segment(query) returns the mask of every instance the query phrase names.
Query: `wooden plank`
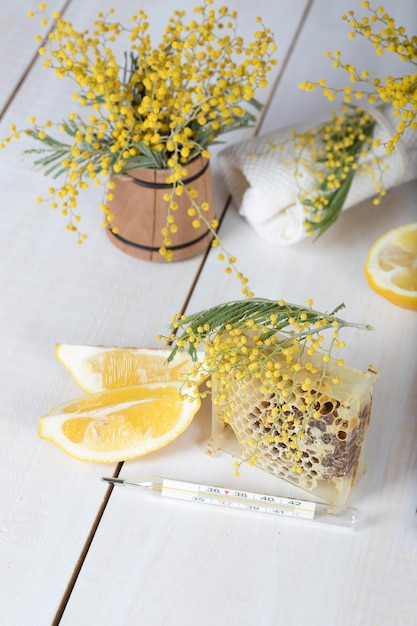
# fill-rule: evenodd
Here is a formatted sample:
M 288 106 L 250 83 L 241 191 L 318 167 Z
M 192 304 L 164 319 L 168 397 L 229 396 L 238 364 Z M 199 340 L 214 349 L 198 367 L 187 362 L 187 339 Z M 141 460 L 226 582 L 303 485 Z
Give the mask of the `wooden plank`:
M 105 490 L 98 480 L 103 473 L 112 473 L 116 467 L 84 464 L 72 459 L 50 444 L 37 438 L 37 417 L 63 401 L 82 395 L 67 373 L 53 358 L 56 342 L 119 345 L 157 346 L 156 335 L 167 327 L 172 312 L 183 307 L 202 261 L 202 256 L 176 264 L 149 264 L 125 255 L 110 245 L 102 228 L 99 207 L 101 190 L 93 188 L 85 192 L 79 206 L 89 239 L 80 248 L 65 230 L 62 216 L 35 202 L 50 184 L 40 173 L 32 170 L 30 158 L 22 158 L 21 151 L 30 144 L 22 140 L 11 144 L 0 155 L 0 180 L 2 215 L 0 230 L 2 257 L 0 268 L 2 325 L 0 342 L 2 346 L 1 372 L 2 406 L 1 532 L 0 539 L 2 562 L 7 569 L 0 596 L 0 612 L 5 623 L 50 623 L 72 578 L 76 574 L 105 499 Z M 11 122 L 22 128 L 31 114 L 40 120 L 59 119 L 75 107 L 71 97 L 73 88 L 42 68 L 42 60 L 38 59 L 6 113 L 0 125 L 0 136 L 4 137 Z M 101 0 L 73 0 L 66 16 L 81 28 L 89 26 L 102 5 Z M 162 0 L 141 5 L 149 12 L 153 35 L 159 37 L 172 9 Z M 282 47 L 288 47 L 304 6 L 304 1 L 297 10 L 291 10 Z M 213 171 L 216 203 L 221 211 L 228 196 L 217 168 Z M 257 11 L 247 1 L 241 26 L 244 34 L 252 32 Z M 134 8 L 123 3 L 117 14 L 124 21 L 128 20 Z M 27 37 L 27 27 L 11 13 L 16 20 L 11 28 Z M 265 6 L 266 22 L 276 15 L 276 8 Z M 180 8 L 191 8 L 195 2 L 182 0 Z M 152 515 L 146 532 L 150 532 L 155 519 Z M 261 95 L 267 100 L 271 87 Z M 242 7 L 236 0 L 231 5 Z
M 37 0 L 17 0 L 12 3 L 3 2 L 0 7 L 0 74 L 2 78 L 2 89 L 0 95 L 0 118 L 32 63 L 37 56 L 37 50 L 40 44 L 35 41 L 35 36 L 41 32 L 38 19 L 30 19 L 26 16 L 30 10 L 37 11 L 39 3 Z M 54 10 L 62 10 L 66 4 L 65 0 L 55 2 Z
M 368 248 L 380 233 L 397 224 L 415 219 L 415 182 L 392 190 L 380 208 L 368 202 L 348 211 L 328 234 L 314 244 L 308 240 L 290 248 L 280 248 L 259 239 L 233 209 L 228 211 L 221 229 L 223 243 L 237 255 L 240 269 L 249 276 L 256 295 L 303 303 L 311 296 L 319 308 L 330 309 L 344 300 L 348 306 L 345 317 L 374 324 L 376 333 L 348 334 L 347 360 L 361 369 L 372 363 L 381 368 L 381 377 L 376 386 L 373 414 L 367 447 L 368 472 L 351 494 L 350 504 L 359 508 L 363 525 L 355 532 L 291 523 L 162 501 L 127 490 L 114 491 L 62 619 L 63 625 L 94 617 L 104 624 L 122 623 L 183 624 L 260 624 L 270 626 L 281 623 L 343 626 L 347 624 L 414 624 L 413 606 L 416 582 L 415 505 L 414 484 L 416 439 L 415 408 L 416 404 L 414 347 L 416 338 L 415 313 L 391 305 L 368 289 L 362 269 Z M 324 51 L 344 47 L 345 30 L 338 16 L 346 10 L 359 8 L 360 2 L 315 0 L 294 52 L 283 75 L 261 130 L 266 131 L 324 114 L 329 110 L 323 97 L 298 92 L 299 81 L 330 75 Z M 162 453 L 123 465 L 123 477 L 160 474 L 182 479 L 273 493 L 284 492 L 300 496 L 300 492 L 255 468 L 244 467 L 239 479 L 233 477 L 233 460 L 225 454 L 212 458 L 203 454 L 210 434 L 210 407 L 206 407 L 183 436 Z M 188 306 L 190 312 L 241 296 L 238 283 L 224 274 L 222 266 L 211 253 Z M 412 2 L 396 3 L 392 0 L 384 4 L 387 11 L 399 15 L 406 25 L 415 23 Z M 372 58 L 359 47 L 351 60 L 369 68 Z M 278 22 L 278 39 L 287 23 Z M 385 56 L 376 67 L 387 69 Z

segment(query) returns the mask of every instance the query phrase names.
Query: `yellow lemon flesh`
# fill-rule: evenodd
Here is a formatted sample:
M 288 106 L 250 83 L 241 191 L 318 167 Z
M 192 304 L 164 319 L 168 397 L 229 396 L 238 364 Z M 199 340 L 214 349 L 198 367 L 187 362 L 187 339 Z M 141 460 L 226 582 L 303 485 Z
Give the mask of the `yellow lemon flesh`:
M 92 393 L 145 383 L 170 381 L 191 380 L 201 383 L 192 377 L 193 363 L 190 357 L 184 353 L 177 353 L 172 361 L 166 362 L 171 351 L 164 349 L 136 348 L 120 348 L 116 347 L 57 344 L 56 349 L 56 357 L 67 369 L 81 388 L 88 393 Z
M 191 397 L 184 398 L 180 393 L 185 383 L 178 381 L 173 381 L 168 383 L 154 383 L 133 386 L 91 394 L 65 403 L 53 409 L 46 415 L 39 419 L 39 436 L 54 443 L 71 456 L 81 460 L 101 463 L 122 461 L 140 456 L 159 449 L 171 442 L 188 427 L 200 406 L 200 399 L 193 396 L 193 387 L 187 387 L 187 393 Z
M 387 232 L 374 243 L 369 252 L 364 269 L 366 277 L 372 289 L 396 305 L 406 308 L 417 310 L 417 222 L 401 226 Z

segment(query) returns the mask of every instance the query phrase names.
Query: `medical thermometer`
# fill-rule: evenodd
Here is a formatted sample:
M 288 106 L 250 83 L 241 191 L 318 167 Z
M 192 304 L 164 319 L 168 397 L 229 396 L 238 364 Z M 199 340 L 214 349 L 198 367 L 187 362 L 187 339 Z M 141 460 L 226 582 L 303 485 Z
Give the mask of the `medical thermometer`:
M 103 477 L 102 480 L 113 485 L 132 487 L 161 497 L 178 499 L 196 503 L 213 505 L 243 511 L 273 515 L 289 519 L 311 520 L 342 527 L 355 528 L 358 520 L 358 513 L 355 508 L 328 504 L 278 496 L 248 492 L 233 488 L 225 488 L 153 476 L 148 478 L 131 479 L 111 478 Z

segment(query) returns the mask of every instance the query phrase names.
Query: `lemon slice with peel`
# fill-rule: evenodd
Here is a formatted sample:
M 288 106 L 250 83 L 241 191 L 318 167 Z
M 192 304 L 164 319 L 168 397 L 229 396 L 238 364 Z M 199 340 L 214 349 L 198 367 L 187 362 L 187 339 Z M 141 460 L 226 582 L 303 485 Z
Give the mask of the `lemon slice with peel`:
M 103 346 L 89 346 L 65 344 L 61 343 L 56 346 L 56 357 L 67 369 L 81 388 L 88 393 L 92 393 L 129 386 L 153 382 L 176 381 L 188 379 L 194 382 L 202 382 L 203 376 L 193 377 L 193 363 L 188 354 L 178 352 L 171 362 L 167 361 L 170 351 L 166 349 L 138 348 L 123 348 Z
M 39 419 L 39 436 L 55 444 L 68 454 L 80 460 L 102 463 L 124 461 L 158 450 L 176 439 L 189 425 L 200 406 L 200 398 L 194 394 L 196 387 L 187 387 L 188 398 L 181 395 L 184 384 L 178 380 L 167 383 L 154 383 L 128 387 L 87 395 L 60 405 Z
M 368 254 L 364 269 L 366 277 L 372 289 L 396 305 L 406 308 L 417 310 L 417 221 L 399 227 L 389 231 L 379 238 L 373 245 Z

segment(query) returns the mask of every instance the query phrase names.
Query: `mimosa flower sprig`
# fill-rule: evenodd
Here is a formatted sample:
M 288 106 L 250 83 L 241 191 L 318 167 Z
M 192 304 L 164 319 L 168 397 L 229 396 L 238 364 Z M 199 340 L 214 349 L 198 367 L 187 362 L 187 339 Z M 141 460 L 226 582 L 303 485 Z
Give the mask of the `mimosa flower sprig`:
M 354 102 L 366 98 L 369 103 L 381 109 L 390 103 L 395 118 L 400 118 L 395 132 L 385 145 L 385 154 L 390 155 L 406 129 L 417 129 L 417 73 L 412 73 L 399 77 L 371 78 L 368 70 L 359 71 L 354 65 L 342 61 L 340 51 L 326 53 L 335 66 L 349 73 L 349 85 L 339 89 L 328 86 L 324 78 L 315 83 L 306 81 L 299 86 L 309 91 L 319 88 L 330 101 L 334 101 L 338 95 L 342 95 L 343 105 L 340 113 L 333 112 L 331 121 L 304 133 L 294 133 L 294 148 L 299 152 L 295 161 L 294 173 L 299 190 L 299 199 L 305 208 L 306 216 L 304 223 L 307 234 L 320 236 L 337 220 L 342 210 L 355 176 L 368 175 L 372 181 L 376 195 L 371 202 L 377 206 L 386 192 L 383 175 L 387 167 L 381 155 L 374 150 L 382 144 L 380 138 L 374 136 L 376 121 L 372 114 L 358 107 Z M 359 21 L 352 10 L 341 17 L 351 26 L 350 38 L 354 39 L 356 34 L 370 40 L 378 56 L 387 52 L 397 54 L 401 61 L 417 65 L 417 36 L 408 37 L 404 27 L 397 27 L 393 18 L 380 6 L 374 10 L 366 0 L 361 6 L 370 11 L 370 17 L 364 17 Z M 313 178 L 313 185 L 303 189 L 303 176 L 306 172 Z
M 198 395 L 204 398 L 212 389 L 214 405 L 221 411 L 222 419 L 225 423 L 230 423 L 236 405 L 229 395 L 235 385 L 239 384 L 239 394 L 252 393 L 255 385 L 269 410 L 268 425 L 275 430 L 274 441 L 286 446 L 288 458 L 294 463 L 293 469 L 297 472 L 301 471 L 300 460 L 302 442 L 305 437 L 310 421 L 322 417 L 316 401 L 324 384 L 329 381 L 336 386 L 342 383 L 344 360 L 333 356 L 334 349 L 342 349 L 346 345 L 338 333 L 345 327 L 372 331 L 372 326 L 348 322 L 337 316 L 338 311 L 345 307 L 343 303 L 330 313 L 323 313 L 313 309 L 311 300 L 304 306 L 260 298 L 252 298 L 218 305 L 197 313 L 186 315 L 178 314 L 171 321 L 171 335 L 160 338 L 173 347 L 168 361 L 179 351 L 187 351 L 194 361 L 194 367 L 191 376 L 190 387 L 184 382 L 184 395 L 195 394 L 195 387 L 191 381 L 206 379 L 206 388 L 199 388 Z M 247 460 L 250 465 L 255 464 L 257 459 L 255 441 L 253 452 Z M 325 345 L 325 331 L 332 333 L 330 341 Z M 301 398 L 294 407 L 295 395 Z M 270 442 L 268 437 L 262 442 L 267 446 Z M 236 462 L 236 475 L 241 462 Z
M 395 54 L 402 62 L 409 64 L 412 70 L 397 77 L 390 75 L 372 78 L 369 71 L 365 69 L 359 70 L 353 65 L 342 60 L 340 51 L 325 53 L 333 61 L 333 66 L 344 70 L 349 76 L 349 84 L 342 88 L 337 89 L 327 85 L 325 79 L 321 79 L 316 83 L 308 81 L 300 84 L 301 88 L 310 91 L 320 87 L 324 94 L 330 101 L 334 101 L 337 96 L 342 95 L 344 103 L 350 103 L 354 100 L 367 99 L 368 103 L 377 105 L 381 103 L 391 104 L 393 108 L 393 114 L 397 122 L 396 131 L 385 145 L 387 154 L 391 154 L 407 128 L 417 130 L 417 74 L 414 69 L 417 64 L 417 35 L 407 35 L 405 27 L 396 25 L 395 19 L 385 11 L 384 7 L 380 6 L 375 9 L 371 7 L 370 2 L 366 1 L 362 2 L 362 7 L 369 11 L 370 15 L 358 20 L 353 10 L 342 16 L 352 29 L 348 36 L 353 39 L 358 35 L 369 40 L 373 47 L 376 55 L 381 56 L 387 53 Z
M 141 9 L 133 17 L 130 29 L 115 21 L 111 21 L 112 9 L 106 14 L 100 12 L 92 30 L 79 31 L 56 12 L 50 17 L 46 12 L 46 3 L 40 3 L 41 25 L 52 29 L 38 52 L 45 57 L 44 67 L 53 70 L 59 78 L 69 78 L 77 85 L 72 97 L 79 107 L 93 110 L 89 116 L 81 111 L 70 113 L 63 122 L 38 124 L 34 117 L 30 118 L 31 128 L 21 130 L 11 126 L 11 135 L 3 141 L 2 148 L 11 140 L 26 134 L 43 143 L 36 164 L 45 168 L 45 173 L 56 178 L 62 175 L 64 179 L 62 186 L 49 188 L 49 198 L 53 208 L 60 208 L 68 220 L 67 229 L 78 233 L 80 243 L 85 236 L 78 230 L 81 217 L 77 211 L 79 192 L 89 186 L 107 184 L 109 178 L 138 167 L 167 168 L 167 183 L 173 184 L 173 193 L 167 195 L 166 245 L 169 246 L 169 232 L 175 232 L 175 197 L 187 193 L 190 199 L 190 218 L 206 222 L 205 211 L 195 199 L 195 193 L 183 184 L 188 165 L 196 156 L 210 157 L 209 149 L 223 133 L 254 124 L 255 118 L 247 105 L 260 106 L 255 97 L 256 89 L 266 87 L 268 74 L 277 61 L 273 58 L 276 47 L 270 30 L 257 18 L 259 28 L 249 44 L 237 33 L 237 12 L 221 6 L 217 11 L 211 8 L 214 0 L 204 0 L 202 5 L 195 8 L 195 19 L 185 22 L 185 11 L 175 11 L 169 21 L 159 46 L 152 48 L 147 15 Z M 118 231 L 112 224 L 113 217 L 107 204 L 112 198 L 112 185 L 111 181 L 101 206 L 105 216 L 104 225 Z M 127 38 L 127 46 L 122 63 L 118 60 L 114 51 L 114 43 L 122 34 Z M 62 141 L 50 132 L 54 125 L 68 137 L 67 141 Z M 217 222 L 207 224 L 214 234 L 214 245 L 220 245 L 216 232 Z
M 342 210 L 355 175 L 369 176 L 373 182 L 376 196 L 373 200 L 373 204 L 379 204 L 386 192 L 383 185 L 383 175 L 385 167 L 381 158 L 375 154 L 373 136 L 376 122 L 372 115 L 356 107 L 345 104 L 340 112 L 333 112 L 330 120 L 304 132 L 291 131 L 291 139 L 276 145 L 271 141 L 267 141 L 267 149 L 284 151 L 289 146 L 296 156 L 293 161 L 287 161 L 285 166 L 292 167 L 298 191 L 298 198 L 304 207 L 306 218 L 303 224 L 309 237 L 315 233 L 319 237 L 337 220 Z M 370 159 L 365 160 L 368 154 L 372 155 Z M 260 153 L 252 153 L 253 158 Z
M 282 373 L 282 364 L 276 357 L 282 355 L 287 367 L 294 372 L 304 372 L 305 376 L 302 385 L 312 388 L 311 376 L 319 373 L 317 355 L 321 356 L 321 382 L 327 376 L 326 369 L 335 348 L 345 348 L 345 342 L 340 340 L 339 333 L 342 328 L 349 327 L 365 330 L 372 330 L 372 326 L 349 322 L 335 315 L 346 305 L 342 304 L 328 314 L 312 309 L 313 301 L 309 300 L 306 307 L 281 300 L 276 301 L 255 297 L 249 299 L 234 301 L 214 306 L 209 309 L 187 315 L 178 314 L 172 318 L 170 327 L 172 331 L 170 335 L 158 337 L 173 347 L 169 359 L 170 361 L 178 351 L 187 351 L 195 363 L 195 370 L 192 375 L 205 374 L 217 383 L 216 402 L 226 399 L 227 388 L 237 380 L 242 381 L 250 375 L 258 379 L 266 394 L 273 393 L 276 388 L 282 389 L 289 378 Z M 330 345 L 325 346 L 324 331 L 331 331 Z M 203 360 L 198 355 L 198 350 L 204 350 Z M 337 364 L 342 366 L 344 361 L 337 358 Z M 340 381 L 333 377 L 334 385 Z M 314 384 L 317 391 L 317 380 Z
M 340 114 L 334 112 L 331 120 L 310 131 L 298 135 L 294 132 L 294 148 L 300 152 L 295 164 L 295 174 L 299 192 L 299 198 L 304 206 L 307 217 L 303 224 L 309 236 L 315 233 L 320 236 L 339 218 L 355 175 L 368 175 L 373 180 L 376 195 L 372 202 L 377 205 L 386 192 L 383 186 L 383 168 L 382 159 L 375 154 L 369 163 L 365 158 L 373 149 L 373 134 L 376 123 L 371 115 L 357 108 L 344 106 Z M 308 172 L 315 182 L 312 188 L 302 189 L 303 172 Z M 307 148 L 309 152 L 308 158 L 304 158 L 304 153 Z

